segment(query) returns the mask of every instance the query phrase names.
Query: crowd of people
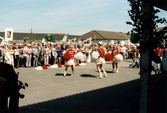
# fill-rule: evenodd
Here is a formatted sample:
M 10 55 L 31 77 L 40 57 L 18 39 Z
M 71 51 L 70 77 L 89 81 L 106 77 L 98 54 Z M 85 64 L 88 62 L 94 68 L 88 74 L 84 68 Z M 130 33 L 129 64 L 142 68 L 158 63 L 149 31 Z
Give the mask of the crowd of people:
M 44 65 L 48 66 L 56 64 L 61 64 L 61 65 L 65 64 L 65 60 L 63 54 L 69 49 L 69 45 L 73 44 L 71 45 L 72 48 L 75 52 L 74 59 L 75 63 L 82 63 L 93 62 L 94 60 L 91 55 L 92 51 L 96 49 L 103 48 L 104 54 L 112 54 L 112 56 L 115 56 L 116 54 L 120 54 L 122 55 L 124 59 L 136 57 L 138 57 L 138 51 L 137 46 L 127 45 L 122 45 L 117 43 L 113 44 L 106 44 L 104 45 L 101 41 L 101 45 L 100 43 L 95 44 L 91 44 L 90 41 L 86 41 L 82 44 L 70 43 L 58 43 L 60 42 L 52 43 L 40 43 L 26 44 L 28 43 L 18 44 L 15 43 L 11 44 L 0 44 L 0 62 L 4 62 L 9 64 L 13 66 L 15 68 L 23 67 L 28 68 L 40 66 Z M 113 71 L 117 72 L 118 74 L 118 64 L 116 61 L 112 61 Z M 103 54 L 100 54 L 103 59 L 105 57 L 101 55 Z

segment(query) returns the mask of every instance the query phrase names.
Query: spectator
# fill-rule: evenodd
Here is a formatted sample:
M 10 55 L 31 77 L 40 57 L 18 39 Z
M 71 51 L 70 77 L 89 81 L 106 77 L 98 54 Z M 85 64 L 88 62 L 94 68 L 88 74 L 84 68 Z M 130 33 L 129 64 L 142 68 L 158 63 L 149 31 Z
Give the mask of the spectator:
M 49 44 L 45 45 L 44 53 L 45 51 L 44 56 L 44 65 L 50 65 L 49 62 L 49 58 L 51 54 L 51 51 L 49 45 L 47 45 Z
M 26 50 L 24 50 L 26 55 L 26 65 L 27 69 L 29 67 L 31 67 L 32 53 L 32 51 L 31 44 L 28 44 L 27 47 L 23 48 Z
M 120 45 L 120 53 L 123 57 L 123 59 L 126 59 L 127 53 L 127 51 L 126 53 L 127 49 L 124 45 Z
M 37 67 L 38 65 L 38 63 L 39 51 L 36 44 L 35 44 L 33 48 L 32 48 L 33 62 L 33 67 Z
M 14 54 L 14 67 L 17 68 L 19 67 L 19 59 L 20 61 L 19 50 L 18 45 L 15 45 Z
M 14 50 L 13 50 L 11 45 L 8 45 L 8 48 L 6 45 L 5 52 L 5 63 L 7 63 L 13 66 L 14 68 Z
M 58 44 L 56 49 L 58 56 L 58 64 L 61 64 L 62 58 L 63 56 L 62 51 L 63 51 L 60 44 Z
M 58 55 L 56 51 L 56 48 L 54 46 L 52 49 L 52 54 L 54 61 L 53 59 L 53 64 L 57 64 L 58 62 L 58 56 L 57 58 Z

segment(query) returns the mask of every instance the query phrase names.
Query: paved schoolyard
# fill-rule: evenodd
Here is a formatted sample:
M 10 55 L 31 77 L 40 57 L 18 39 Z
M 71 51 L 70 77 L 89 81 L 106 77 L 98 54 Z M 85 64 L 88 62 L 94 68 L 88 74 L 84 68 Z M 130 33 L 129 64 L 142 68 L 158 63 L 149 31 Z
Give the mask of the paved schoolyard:
M 16 69 L 16 72 L 19 72 L 19 80 L 29 84 L 29 87 L 24 90 L 22 88 L 20 92 L 25 95 L 25 99 L 20 99 L 19 104 L 19 113 L 77 113 L 110 113 L 114 112 L 121 113 L 132 113 L 138 112 L 139 102 L 138 104 L 139 94 L 139 78 L 140 78 L 139 74 L 139 69 L 135 68 L 129 68 L 129 64 L 131 63 L 131 60 L 122 61 L 119 65 L 120 69 L 119 68 L 119 73 L 112 73 L 111 68 L 111 63 L 105 63 L 104 67 L 108 74 L 107 78 L 98 79 L 98 72 L 96 71 L 96 67 L 94 63 L 88 63 L 84 66 L 75 66 L 75 72 L 74 76 L 70 76 L 71 72 L 70 67 L 67 72 L 67 76 L 63 78 L 64 67 L 60 68 L 49 68 L 46 70 L 35 70 L 35 68 L 22 68 Z

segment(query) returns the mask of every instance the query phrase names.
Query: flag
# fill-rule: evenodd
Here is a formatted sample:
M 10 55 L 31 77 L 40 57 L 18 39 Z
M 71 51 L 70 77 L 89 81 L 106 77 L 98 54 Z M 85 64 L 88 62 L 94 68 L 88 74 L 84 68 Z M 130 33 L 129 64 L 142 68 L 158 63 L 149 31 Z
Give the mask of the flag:
M 66 34 L 65 34 L 62 40 L 62 42 L 66 42 L 68 37 L 67 36 Z

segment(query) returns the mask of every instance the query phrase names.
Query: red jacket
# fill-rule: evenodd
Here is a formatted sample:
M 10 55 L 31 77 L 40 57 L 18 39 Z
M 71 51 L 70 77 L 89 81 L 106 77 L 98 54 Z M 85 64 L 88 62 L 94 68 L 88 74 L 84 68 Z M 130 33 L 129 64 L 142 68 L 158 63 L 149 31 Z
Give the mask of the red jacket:
M 98 47 L 99 56 L 102 58 L 104 58 L 105 54 L 104 49 L 100 47 L 99 49 Z

